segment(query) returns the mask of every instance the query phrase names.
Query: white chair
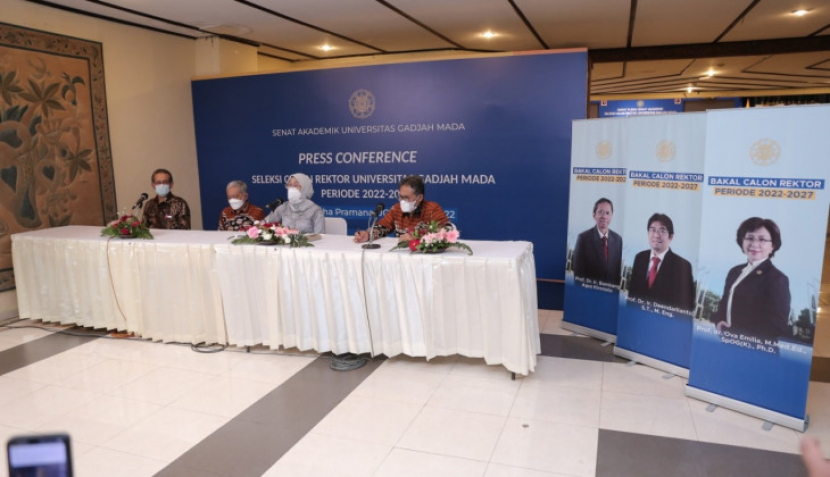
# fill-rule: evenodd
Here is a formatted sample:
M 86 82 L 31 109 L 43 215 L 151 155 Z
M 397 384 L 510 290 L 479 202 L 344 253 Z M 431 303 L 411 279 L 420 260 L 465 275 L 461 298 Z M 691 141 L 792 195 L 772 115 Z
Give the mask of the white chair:
M 347 223 L 344 218 L 336 217 L 325 217 L 325 233 L 335 235 L 348 235 L 347 227 Z

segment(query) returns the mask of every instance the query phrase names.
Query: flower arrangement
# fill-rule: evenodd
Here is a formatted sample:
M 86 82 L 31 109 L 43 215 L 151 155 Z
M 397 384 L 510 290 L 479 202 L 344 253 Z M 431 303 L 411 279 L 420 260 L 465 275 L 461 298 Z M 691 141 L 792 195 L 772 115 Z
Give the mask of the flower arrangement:
M 255 244 L 278 245 L 287 245 L 292 248 L 297 247 L 313 247 L 306 235 L 301 233 L 297 230 L 284 227 L 277 223 L 267 223 L 259 221 L 255 221 L 253 225 L 243 229 L 245 235 L 237 238 L 232 241 L 233 244 Z
M 413 237 L 413 240 L 400 242 L 390 250 L 409 248 L 410 252 L 431 253 L 440 253 L 452 248 L 457 248 L 465 251 L 470 255 L 474 254 L 472 250 L 468 245 L 458 241 L 460 234 L 457 230 L 448 230 L 444 227 L 441 227 L 437 221 L 433 221 L 428 224 L 419 224 L 415 229 L 410 232 Z
M 125 238 L 154 239 L 148 227 L 141 222 L 138 218 L 133 215 L 122 215 L 117 219 L 110 222 L 101 230 L 101 236 Z

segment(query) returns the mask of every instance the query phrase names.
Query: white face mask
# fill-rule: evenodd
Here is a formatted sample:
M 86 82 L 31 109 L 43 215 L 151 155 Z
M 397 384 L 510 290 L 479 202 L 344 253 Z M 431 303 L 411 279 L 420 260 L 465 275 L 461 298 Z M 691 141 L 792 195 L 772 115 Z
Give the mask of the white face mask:
M 244 201 L 240 199 L 233 198 L 228 200 L 229 204 L 232 208 L 233 210 L 237 210 L 241 208 L 244 204 Z
M 405 213 L 410 213 L 414 211 L 416 207 L 416 203 L 415 201 L 409 202 L 410 201 L 401 200 L 400 202 L 401 210 Z
M 295 203 L 300 201 L 303 198 L 301 193 L 300 190 L 294 187 L 289 187 L 288 190 L 288 198 L 289 202 Z
M 168 195 L 170 191 L 170 185 L 168 184 L 159 184 L 155 185 L 155 190 L 158 196 L 162 196 L 163 197 Z

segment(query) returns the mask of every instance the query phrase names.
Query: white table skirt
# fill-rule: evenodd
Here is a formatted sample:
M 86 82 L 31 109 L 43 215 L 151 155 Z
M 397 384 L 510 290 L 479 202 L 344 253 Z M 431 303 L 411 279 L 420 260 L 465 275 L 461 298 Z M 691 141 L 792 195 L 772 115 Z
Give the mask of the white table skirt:
M 293 347 L 306 350 L 431 357 L 456 354 L 484 358 L 488 364 L 503 364 L 508 370 L 525 375 L 534 370 L 540 348 L 534 259 L 530 242 L 468 242 L 476 253 L 471 257 L 457 250 L 435 255 L 410 254 L 406 251 L 388 252 L 395 240 L 383 239 L 381 249 L 364 251 L 347 236 L 325 236 L 311 249 L 229 244 L 232 233 L 154 230 L 155 241 L 99 238 L 100 227 L 71 226 L 17 234 L 12 237 L 20 317 L 102 328 L 126 330 L 154 340 Z
M 132 332 L 140 336 L 165 342 L 222 343 L 226 341 L 221 295 L 215 263 L 214 242 L 226 240 L 227 235 L 216 232 L 192 232 L 153 230 L 155 240 L 123 239 L 108 239 L 100 236 L 101 227 L 69 226 L 12 235 L 13 255 L 19 315 L 24 318 Z

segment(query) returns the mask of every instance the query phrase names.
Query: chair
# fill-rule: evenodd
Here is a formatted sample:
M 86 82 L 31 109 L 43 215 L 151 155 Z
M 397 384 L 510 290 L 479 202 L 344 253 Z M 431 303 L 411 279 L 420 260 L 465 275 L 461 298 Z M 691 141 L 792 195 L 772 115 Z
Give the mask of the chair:
M 344 218 L 336 217 L 325 217 L 325 233 L 335 235 L 348 235 L 347 227 L 347 223 Z

